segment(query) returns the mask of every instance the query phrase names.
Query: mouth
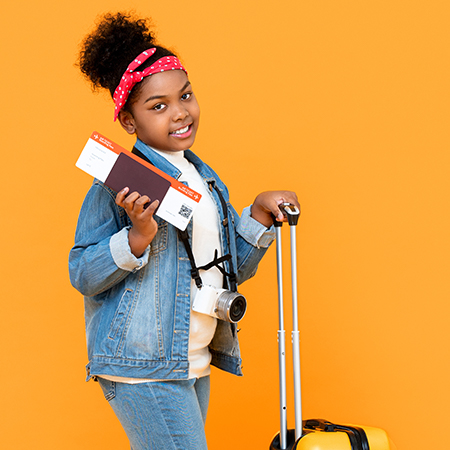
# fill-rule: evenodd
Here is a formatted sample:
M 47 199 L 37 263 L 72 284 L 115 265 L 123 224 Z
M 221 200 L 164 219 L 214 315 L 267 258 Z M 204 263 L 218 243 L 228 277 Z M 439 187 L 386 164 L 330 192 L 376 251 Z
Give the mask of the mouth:
M 189 124 L 189 125 L 169 133 L 169 135 L 178 138 L 185 138 L 189 137 L 192 133 L 192 124 Z

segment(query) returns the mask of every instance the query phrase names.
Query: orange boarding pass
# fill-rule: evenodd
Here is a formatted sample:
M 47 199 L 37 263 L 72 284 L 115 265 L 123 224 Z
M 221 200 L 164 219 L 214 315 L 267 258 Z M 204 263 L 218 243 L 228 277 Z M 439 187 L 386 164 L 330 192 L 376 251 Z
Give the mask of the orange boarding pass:
M 131 192 L 137 191 L 142 195 L 147 195 L 152 201 L 159 200 L 160 204 L 154 214 L 170 223 L 181 230 L 185 230 L 201 198 L 200 194 L 190 188 L 139 157 L 118 145 L 99 133 L 94 131 L 85 146 L 76 163 L 77 167 L 101 181 L 107 186 L 117 192 L 127 186 Z

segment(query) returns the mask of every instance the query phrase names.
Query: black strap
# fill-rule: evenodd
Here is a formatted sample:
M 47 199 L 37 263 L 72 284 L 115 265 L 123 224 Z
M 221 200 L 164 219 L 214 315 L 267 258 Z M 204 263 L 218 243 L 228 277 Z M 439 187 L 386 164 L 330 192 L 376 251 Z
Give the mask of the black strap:
M 216 185 L 214 181 L 209 182 L 210 189 L 213 188 L 216 192 L 220 200 L 223 212 L 224 218 L 222 223 L 225 229 L 226 237 L 228 245 L 230 246 L 229 222 L 228 215 L 228 210 L 226 202 L 220 190 Z M 228 276 L 230 284 L 230 290 L 237 293 L 237 277 L 233 267 L 232 259 L 230 257 L 229 264 L 230 272 Z
M 231 260 L 231 256 L 232 255 L 228 254 L 219 258 L 218 257 L 218 252 L 216 248 L 214 255 L 214 258 L 210 263 L 200 267 L 197 269 L 206 271 L 208 270 L 215 266 L 216 267 L 220 270 L 223 275 L 229 276 L 229 275 L 219 264 L 223 263 L 223 262 Z
M 180 239 L 183 243 L 185 247 L 191 266 L 191 277 L 195 282 L 198 289 L 201 289 L 203 285 L 199 272 L 199 268 L 196 267 L 195 261 L 191 246 L 190 246 L 188 234 L 187 230 L 182 231 L 178 229 L 178 235 Z
M 369 450 L 369 445 L 367 437 L 365 432 L 362 428 L 354 426 L 354 427 L 336 424 L 330 422 L 322 419 L 311 419 L 304 422 L 304 429 L 310 429 L 319 430 L 327 432 L 333 432 L 338 431 L 345 432 L 349 439 L 351 446 L 351 450 Z
M 153 165 L 149 159 L 140 151 L 134 146 L 132 150 L 132 153 L 135 154 L 149 163 Z
M 190 261 L 191 267 L 191 276 L 194 280 L 196 284 L 199 289 L 203 286 L 203 282 L 199 273 L 200 270 L 208 270 L 213 267 L 217 267 L 217 268 L 222 274 L 225 277 L 231 278 L 232 274 L 228 273 L 220 264 L 226 261 L 231 261 L 232 255 L 228 254 L 218 258 L 218 252 L 216 248 L 214 255 L 214 259 L 209 263 L 200 267 L 196 266 L 195 260 L 189 240 L 188 234 L 186 230 L 182 231 L 178 229 L 178 235 L 180 239 L 184 245 Z

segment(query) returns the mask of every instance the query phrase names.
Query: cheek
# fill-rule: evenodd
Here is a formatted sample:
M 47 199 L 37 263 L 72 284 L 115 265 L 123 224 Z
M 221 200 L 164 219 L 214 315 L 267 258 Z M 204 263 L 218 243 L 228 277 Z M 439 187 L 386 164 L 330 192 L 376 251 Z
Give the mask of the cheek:
M 157 117 L 151 117 L 153 118 L 148 118 L 145 120 L 141 120 L 139 124 L 139 128 L 147 134 L 152 134 L 157 135 L 165 132 L 167 128 L 167 127 L 164 121 Z

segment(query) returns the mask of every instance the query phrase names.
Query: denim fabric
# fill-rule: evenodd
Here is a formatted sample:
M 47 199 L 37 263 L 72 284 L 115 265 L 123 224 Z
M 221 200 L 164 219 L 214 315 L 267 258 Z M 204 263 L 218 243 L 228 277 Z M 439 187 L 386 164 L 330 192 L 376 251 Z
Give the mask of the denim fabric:
M 131 223 L 123 208 L 115 204 L 116 193 L 97 180 L 93 184 L 86 197 L 79 216 L 74 246 L 69 255 L 69 269 L 71 282 L 85 297 L 85 313 L 87 344 L 89 361 L 87 367 L 88 377 L 106 375 L 136 378 L 159 379 L 187 379 L 189 374 L 188 359 L 188 346 L 191 303 L 190 295 L 191 269 L 184 245 L 179 241 L 175 227 L 155 216 L 158 226 L 157 234 L 142 256 L 138 259 L 131 253 L 128 243 L 128 233 Z M 212 181 L 221 191 L 229 209 L 230 243 L 227 242 L 222 224 L 221 231 L 222 254 L 231 253 L 239 284 L 255 274 L 259 262 L 274 238 L 273 229 L 268 229 L 250 217 L 250 208 L 246 208 L 240 218 L 230 204 L 227 188 L 213 171 L 190 151 L 185 151 L 185 157 L 194 164 L 205 182 Z M 237 375 L 241 375 L 241 362 L 236 325 L 219 320 L 216 332 L 210 346 L 213 365 Z M 176 179 L 180 176 L 179 170 L 139 140 L 135 145 L 158 168 Z M 217 194 L 213 189 L 211 195 L 216 204 L 221 223 L 224 217 Z M 188 233 L 192 236 L 192 222 L 188 227 Z
M 209 402 L 210 378 L 208 376 L 198 379 L 131 384 L 120 383 L 99 378 L 99 382 L 105 396 L 122 425 L 129 439 L 132 450 L 207 450 L 204 426 Z

